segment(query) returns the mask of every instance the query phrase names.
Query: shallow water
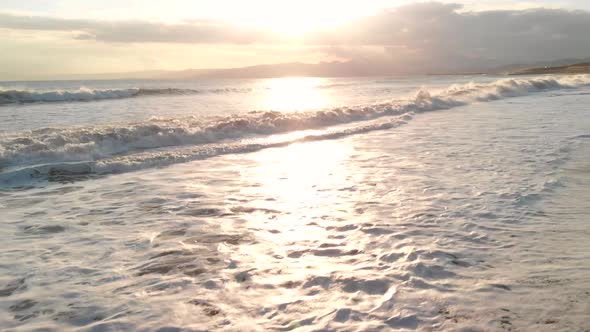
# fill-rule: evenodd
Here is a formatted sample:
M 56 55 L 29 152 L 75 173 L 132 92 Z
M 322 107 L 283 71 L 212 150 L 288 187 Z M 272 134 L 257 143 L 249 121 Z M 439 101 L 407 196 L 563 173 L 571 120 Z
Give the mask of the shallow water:
M 8 330 L 115 330 L 372 331 L 408 329 L 426 330 L 505 331 L 511 330 L 586 331 L 590 310 L 590 232 L 588 227 L 590 170 L 590 118 L 586 115 L 589 98 L 586 86 L 563 89 L 545 89 L 503 98 L 485 98 L 434 112 L 414 112 L 346 123 L 309 133 L 318 139 L 297 140 L 290 137 L 253 137 L 263 143 L 277 139 L 286 143 L 159 166 L 138 168 L 134 171 L 81 178 L 71 177 L 33 183 L 31 187 L 11 187 L 9 182 L 0 194 L 2 250 L 0 268 L 0 325 Z M 396 124 L 364 130 L 357 128 L 386 120 Z M 353 130 L 353 134 L 330 136 L 325 131 Z M 182 145 L 164 148 L 185 151 L 195 147 Z

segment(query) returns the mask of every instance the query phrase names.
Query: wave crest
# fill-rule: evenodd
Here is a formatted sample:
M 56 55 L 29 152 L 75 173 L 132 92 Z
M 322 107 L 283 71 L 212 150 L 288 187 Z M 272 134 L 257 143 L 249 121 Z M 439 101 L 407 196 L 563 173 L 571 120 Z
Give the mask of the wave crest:
M 328 139 L 394 127 L 406 121 L 415 113 L 448 109 L 476 102 L 484 102 L 525 95 L 536 92 L 573 88 L 590 85 L 590 75 L 568 77 L 552 77 L 521 79 L 505 79 L 487 83 L 472 83 L 461 85 L 454 85 L 439 91 L 419 90 L 415 96 L 407 100 L 362 106 L 334 108 L 326 111 L 285 113 L 272 111 L 264 112 L 254 112 L 223 117 L 153 118 L 143 122 L 125 125 L 61 128 L 48 128 L 0 135 L 0 169 L 20 166 L 45 164 L 61 165 L 74 162 L 91 163 L 93 172 L 107 173 L 181 162 L 223 154 L 249 151 L 272 146 L 277 143 L 251 144 L 235 140 L 299 131 L 324 128 L 388 117 L 394 117 L 385 121 L 331 130 L 304 139 Z M 164 148 L 176 147 L 173 153 Z M 179 147 L 187 147 L 179 154 Z
M 213 94 L 234 93 L 244 93 L 253 91 L 249 88 L 227 88 L 207 89 L 199 90 L 195 89 L 173 88 L 137 88 L 115 89 L 91 89 L 82 87 L 77 90 L 72 91 L 66 90 L 44 91 L 12 90 L 0 90 L 0 105 L 15 104 L 38 103 L 71 102 L 84 102 L 101 100 L 120 99 L 147 96 L 170 96 L 187 95 L 207 93 Z

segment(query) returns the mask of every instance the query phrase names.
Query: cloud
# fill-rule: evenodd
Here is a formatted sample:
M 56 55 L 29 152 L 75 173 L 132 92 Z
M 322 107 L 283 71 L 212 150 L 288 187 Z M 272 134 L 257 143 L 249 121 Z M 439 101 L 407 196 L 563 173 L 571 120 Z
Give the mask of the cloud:
M 513 63 L 528 63 L 557 59 L 590 57 L 590 12 L 560 9 L 524 9 L 469 11 L 459 4 L 432 2 L 422 2 L 402 6 L 344 24 L 331 29 L 315 30 L 304 35 L 297 45 L 324 54 L 325 59 L 347 60 L 359 67 L 369 68 L 375 72 L 392 73 L 406 73 L 466 70 L 480 70 Z M 225 22 L 210 20 L 185 21 L 172 24 L 139 20 L 111 21 L 16 15 L 0 13 L 0 28 L 16 31 L 27 31 L 40 35 L 42 31 L 59 32 L 61 38 L 69 38 L 71 42 L 87 46 L 89 41 L 98 41 L 108 45 L 119 45 L 149 43 L 168 43 L 187 47 L 191 44 L 206 46 L 212 44 L 232 44 L 243 48 L 235 53 L 236 61 L 234 66 L 245 65 L 238 57 L 254 49 L 259 45 L 287 49 L 297 43 L 268 29 L 238 26 Z M 261 51 L 259 58 L 261 63 L 270 56 Z M 207 51 L 203 55 L 215 53 Z
M 419 63 L 440 67 L 444 63 L 447 67 L 489 65 L 519 61 L 541 60 L 572 57 L 590 57 L 590 12 L 555 9 L 493 10 L 474 12 L 462 11 L 462 5 L 431 2 L 407 5 L 353 22 L 337 29 L 320 31 L 308 36 L 307 43 L 329 45 L 340 54 L 346 49 L 358 50 L 358 47 L 377 46 L 383 48 L 380 57 L 389 56 L 391 61 L 404 61 L 404 63 Z
M 54 31 L 68 31 L 78 33 L 75 38 L 81 40 L 93 40 L 105 42 L 132 43 L 145 43 L 149 42 L 162 43 L 225 44 L 273 43 L 278 40 L 276 35 L 266 30 L 234 26 L 230 24 L 208 20 L 193 21 L 174 24 L 140 21 L 109 21 L 70 19 L 36 16 L 22 16 L 0 13 L 0 28 L 23 30 Z

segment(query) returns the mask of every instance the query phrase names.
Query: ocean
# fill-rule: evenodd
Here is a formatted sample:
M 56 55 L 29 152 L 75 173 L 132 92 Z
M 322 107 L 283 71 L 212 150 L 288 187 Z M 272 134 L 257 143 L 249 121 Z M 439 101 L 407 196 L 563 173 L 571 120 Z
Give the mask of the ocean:
M 389 78 L 289 78 L 258 80 L 161 81 L 149 80 L 0 82 L 0 326 L 2 331 L 372 331 L 402 330 L 437 331 L 587 331 L 590 307 L 590 76 L 432 76 Z

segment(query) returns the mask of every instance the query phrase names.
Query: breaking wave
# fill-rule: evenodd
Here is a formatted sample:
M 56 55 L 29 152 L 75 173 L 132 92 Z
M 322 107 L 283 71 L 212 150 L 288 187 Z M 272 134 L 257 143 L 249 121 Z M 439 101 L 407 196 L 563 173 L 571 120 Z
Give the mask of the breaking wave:
M 213 94 L 234 93 L 245 93 L 253 91 L 249 88 L 223 88 L 199 90 L 195 89 L 169 88 L 137 88 L 115 89 L 91 89 L 83 87 L 77 90 L 38 91 L 16 90 L 0 90 L 0 105 L 14 104 L 37 103 L 70 102 L 78 102 L 129 98 L 145 96 L 170 96 L 187 95 L 207 93 Z
M 404 123 L 417 113 L 448 109 L 477 102 L 484 102 L 553 90 L 575 88 L 590 85 L 590 76 L 582 75 L 567 77 L 549 77 L 525 79 L 505 79 L 487 83 L 472 83 L 451 86 L 445 89 L 436 91 L 419 90 L 414 97 L 405 100 L 362 106 L 333 108 L 325 111 L 287 113 L 277 112 L 257 112 L 221 117 L 153 118 L 143 122 L 125 125 L 59 128 L 50 128 L 0 135 L 0 171 L 0 182 L 11 183 L 20 179 L 60 177 L 70 175 L 116 173 L 201 159 L 225 154 L 249 152 L 271 147 L 277 147 L 303 141 L 330 139 L 377 130 L 389 129 Z M 302 132 L 300 136 L 285 135 L 285 139 L 270 140 L 269 135 L 287 134 L 291 132 Z M 319 130 L 309 135 L 308 130 Z

